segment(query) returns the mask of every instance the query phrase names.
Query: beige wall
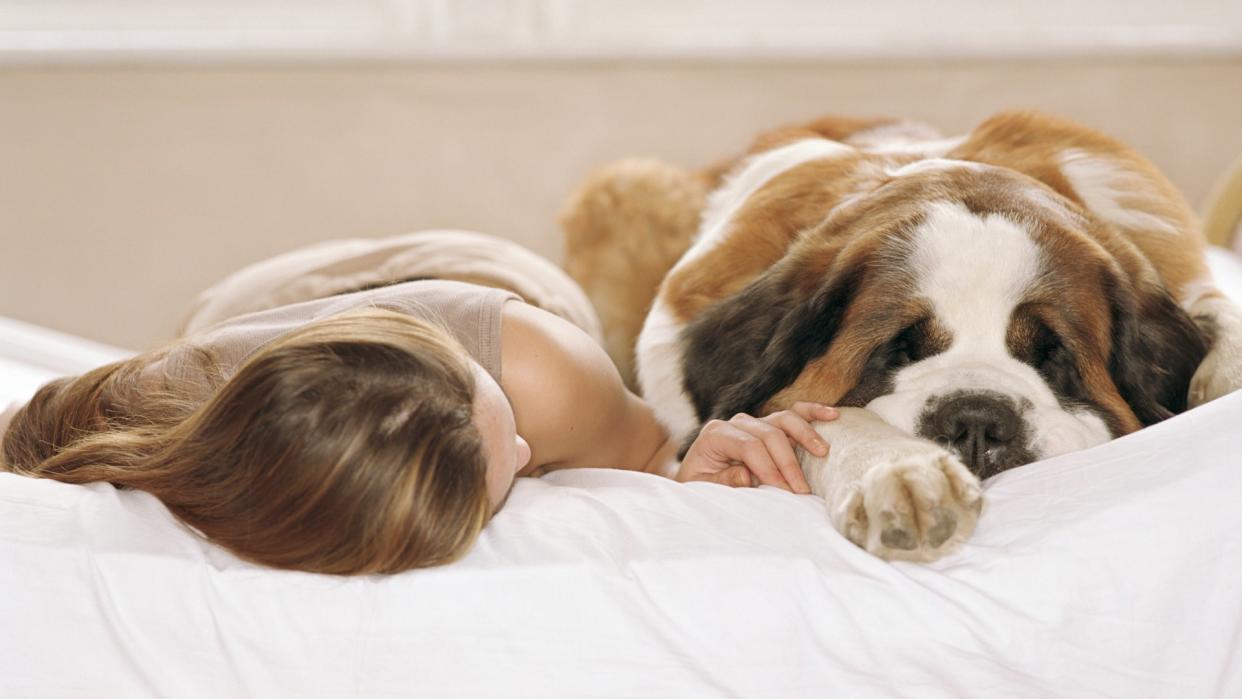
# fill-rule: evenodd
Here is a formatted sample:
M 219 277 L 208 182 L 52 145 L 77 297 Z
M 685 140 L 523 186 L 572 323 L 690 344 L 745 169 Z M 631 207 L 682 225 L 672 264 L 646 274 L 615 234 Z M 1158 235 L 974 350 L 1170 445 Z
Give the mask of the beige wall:
M 559 260 L 555 212 L 574 183 L 592 166 L 629 154 L 654 155 L 692 166 L 739 148 L 756 129 L 829 111 L 913 116 L 956 133 L 998 108 L 1037 107 L 1077 118 L 1133 143 L 1161 166 L 1198 206 L 1216 176 L 1242 152 L 1242 60 L 1121 61 L 839 65 L 522 65 L 388 66 L 11 68 L 0 71 L 0 314 L 128 347 L 142 348 L 167 338 L 195 293 L 231 270 L 288 248 L 334 237 L 378 236 L 429 227 L 464 227 L 501 234 Z

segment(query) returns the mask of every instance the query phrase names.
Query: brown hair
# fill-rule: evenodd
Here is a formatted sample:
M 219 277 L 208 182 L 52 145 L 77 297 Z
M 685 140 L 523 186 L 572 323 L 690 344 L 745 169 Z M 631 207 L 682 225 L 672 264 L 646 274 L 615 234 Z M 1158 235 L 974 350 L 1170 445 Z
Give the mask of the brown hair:
M 278 567 L 337 574 L 390 572 L 451 562 L 468 549 L 491 515 L 485 482 L 486 460 L 481 437 L 472 419 L 475 384 L 465 350 L 442 329 L 403 314 L 371 309 L 335 316 L 306 325 L 260 348 L 226 380 L 210 355 L 187 342 L 47 384 L 14 417 L 2 441 L 7 467 L 18 473 L 72 483 L 103 481 L 151 492 L 185 522 L 244 558 Z M 167 370 L 152 381 L 146 374 L 172 351 L 188 349 L 202 367 L 195 380 L 170 380 Z

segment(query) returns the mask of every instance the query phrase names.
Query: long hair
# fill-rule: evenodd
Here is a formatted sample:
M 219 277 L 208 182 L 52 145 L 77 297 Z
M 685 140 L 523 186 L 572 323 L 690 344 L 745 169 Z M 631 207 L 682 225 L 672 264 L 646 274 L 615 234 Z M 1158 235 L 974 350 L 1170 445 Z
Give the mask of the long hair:
M 392 311 L 367 309 L 312 322 L 260 348 L 229 377 L 224 377 L 211 356 L 186 342 L 45 385 L 13 418 L 3 439 L 3 457 L 10 471 L 74 484 L 102 481 L 151 492 L 182 520 L 243 558 L 278 567 L 337 574 L 386 573 L 450 562 L 466 552 L 491 515 L 485 480 L 487 463 L 480 434 L 473 421 L 474 381 L 466 351 L 441 328 Z M 193 379 L 172 380 L 166 371 L 152 382 L 149 371 L 174 350 L 188 350 L 200 366 Z

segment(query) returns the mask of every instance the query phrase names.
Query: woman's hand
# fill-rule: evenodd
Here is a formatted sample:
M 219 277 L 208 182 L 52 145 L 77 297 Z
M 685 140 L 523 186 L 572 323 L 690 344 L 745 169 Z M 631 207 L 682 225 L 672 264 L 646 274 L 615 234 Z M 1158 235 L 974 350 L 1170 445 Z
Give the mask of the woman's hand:
M 708 481 L 734 486 L 771 485 L 799 493 L 811 493 L 794 450 L 795 444 L 818 456 L 827 455 L 829 447 L 812 427 L 810 421 L 831 421 L 839 416 L 835 409 L 818 403 L 798 402 L 789 409 L 758 418 L 740 413 L 727 421 L 711 420 L 705 424 L 681 463 L 677 476 L 678 481 Z

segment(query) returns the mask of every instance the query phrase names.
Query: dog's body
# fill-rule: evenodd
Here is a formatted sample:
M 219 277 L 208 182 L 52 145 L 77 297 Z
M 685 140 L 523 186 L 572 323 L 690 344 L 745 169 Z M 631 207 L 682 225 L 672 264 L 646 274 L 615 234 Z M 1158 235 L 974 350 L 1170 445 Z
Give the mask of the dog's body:
M 700 173 L 681 173 L 663 164 L 630 164 L 597 177 L 569 207 L 570 271 L 584 283 L 608 325 L 621 328 L 646 314 L 636 348 L 638 384 L 672 433 L 693 435 L 704 421 L 741 412 L 764 414 L 807 399 L 845 407 L 840 420 L 818 426 L 832 446 L 829 458 L 803 460 L 812 488 L 826 499 L 835 525 L 856 543 L 886 558 L 931 560 L 969 536 L 981 504 L 979 479 L 1010 467 L 1108 441 L 1242 386 L 1242 313 L 1214 289 L 1203 256 L 1203 239 L 1186 202 L 1155 168 L 1132 150 L 1096 132 L 1040 114 L 1008 113 L 991 118 L 964 137 L 944 139 L 921 125 L 885 120 L 828 119 L 763 135 L 746 157 Z M 671 266 L 656 294 L 601 288 L 593 269 L 634 263 L 629 249 L 650 249 L 652 239 L 685 252 Z M 670 195 L 637 186 L 657 173 Z M 683 223 L 685 209 L 697 207 L 697 233 Z

